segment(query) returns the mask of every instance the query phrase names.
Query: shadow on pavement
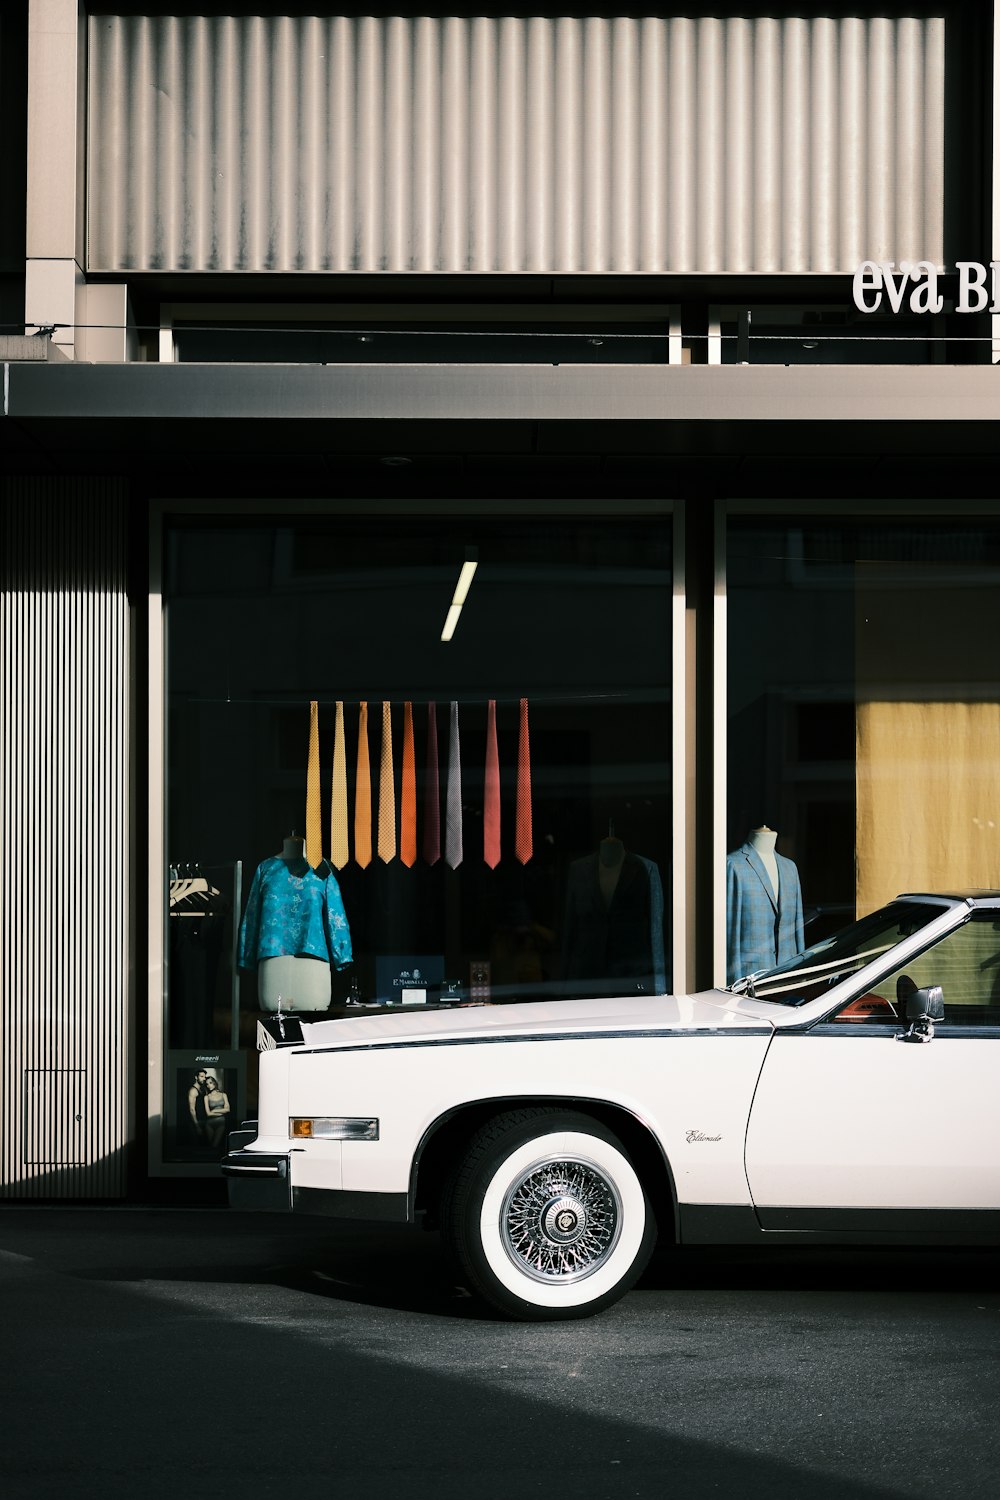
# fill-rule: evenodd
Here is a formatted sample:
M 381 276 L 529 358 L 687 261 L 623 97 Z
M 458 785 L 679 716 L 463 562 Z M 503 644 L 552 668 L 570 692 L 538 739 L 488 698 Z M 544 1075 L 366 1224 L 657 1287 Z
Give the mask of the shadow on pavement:
M 909 1289 L 935 1267 L 970 1283 L 995 1285 L 996 1258 L 975 1252 L 927 1262 L 919 1251 L 898 1259 L 840 1251 L 811 1260 L 797 1252 L 785 1265 L 733 1251 L 656 1257 L 638 1294 L 595 1321 L 531 1327 L 490 1322 L 450 1279 L 437 1237 L 409 1230 L 338 1230 L 252 1215 L 0 1211 L 0 1263 L 5 1355 L 0 1370 L 3 1500 L 87 1500 L 125 1495 L 136 1500 L 256 1500 L 278 1495 L 303 1500 L 503 1500 L 565 1492 L 575 1497 L 777 1500 L 899 1500 L 928 1492 L 892 1464 L 849 1481 L 779 1431 L 756 1432 L 741 1418 L 737 1386 L 692 1376 L 662 1315 L 663 1291 L 788 1291 L 789 1283 L 842 1298 L 876 1278 L 891 1292 L 900 1273 Z M 588 1378 L 586 1351 L 596 1346 L 621 1350 L 606 1408 Z M 656 1349 L 633 1361 L 642 1310 L 656 1307 L 664 1333 Z M 955 1495 L 986 1496 L 985 1455 L 971 1456 Z M 690 1402 L 711 1404 L 712 1440 L 693 1436 L 705 1416 Z M 891 1422 L 897 1431 L 907 1405 L 893 1402 Z

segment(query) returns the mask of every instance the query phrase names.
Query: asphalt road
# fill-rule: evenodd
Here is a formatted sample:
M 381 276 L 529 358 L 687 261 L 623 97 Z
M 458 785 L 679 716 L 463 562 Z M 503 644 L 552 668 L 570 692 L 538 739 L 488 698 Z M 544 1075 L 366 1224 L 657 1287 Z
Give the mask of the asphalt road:
M 990 1252 L 688 1251 L 659 1254 L 636 1292 L 597 1319 L 546 1327 L 509 1324 L 487 1317 L 450 1279 L 437 1236 L 407 1229 L 339 1228 L 325 1221 L 231 1214 L 226 1210 L 50 1209 L 0 1206 L 0 1494 L 5 1499 L 253 1500 L 274 1496 L 306 1500 L 501 1500 L 618 1497 L 857 1500 L 995 1500 L 1000 1493 L 1000 1255 Z

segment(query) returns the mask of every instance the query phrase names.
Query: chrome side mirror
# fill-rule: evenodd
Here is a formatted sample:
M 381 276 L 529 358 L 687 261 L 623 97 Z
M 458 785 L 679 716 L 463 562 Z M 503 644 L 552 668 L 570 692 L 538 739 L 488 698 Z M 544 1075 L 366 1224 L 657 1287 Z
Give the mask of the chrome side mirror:
M 906 999 L 905 1018 L 909 1024 L 906 1031 L 897 1035 L 896 1041 L 919 1043 L 929 1042 L 934 1037 L 934 1023 L 944 1019 L 944 1001 L 942 986 L 930 986 L 914 990 Z

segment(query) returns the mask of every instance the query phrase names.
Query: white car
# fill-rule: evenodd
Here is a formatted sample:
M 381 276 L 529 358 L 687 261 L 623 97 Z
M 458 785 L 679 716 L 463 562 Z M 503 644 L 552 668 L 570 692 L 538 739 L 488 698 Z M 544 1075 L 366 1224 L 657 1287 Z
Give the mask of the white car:
M 778 967 L 702 994 L 448 1008 L 385 1009 L 311 1023 L 303 1016 L 271 1017 L 260 1058 L 260 1118 L 234 1133 L 223 1167 L 234 1207 L 438 1224 L 471 1290 L 507 1316 L 532 1320 L 580 1317 L 611 1305 L 635 1283 L 655 1244 L 1000 1243 L 1000 893 L 905 896 Z

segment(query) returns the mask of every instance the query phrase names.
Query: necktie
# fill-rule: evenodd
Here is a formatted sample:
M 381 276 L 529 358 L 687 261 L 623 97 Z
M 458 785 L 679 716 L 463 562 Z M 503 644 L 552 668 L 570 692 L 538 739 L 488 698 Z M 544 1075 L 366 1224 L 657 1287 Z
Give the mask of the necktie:
M 331 821 L 331 859 L 336 869 L 342 869 L 347 863 L 349 858 L 346 760 L 343 701 L 336 701 L 335 739 L 332 774 Z
M 362 701 L 359 708 L 359 721 L 355 805 L 355 861 L 363 868 L 370 864 L 372 856 L 372 842 L 371 789 L 367 726 L 368 722 L 368 709 L 367 702 Z
M 387 863 L 396 856 L 396 827 L 391 728 L 391 704 L 383 699 L 382 708 L 382 739 L 381 743 L 377 851 L 380 858 Z
M 446 800 L 445 856 L 447 862 L 454 870 L 462 861 L 463 856 L 462 839 L 462 798 L 458 706 L 457 701 L 452 701 L 450 707 L 450 730 Z
M 306 803 L 306 840 L 305 853 L 307 862 L 314 868 L 322 864 L 322 836 L 318 717 L 318 702 L 314 700 L 310 702 L 310 717 L 307 774 Z
M 495 868 L 500 860 L 500 785 L 496 722 L 496 702 L 488 700 L 484 803 L 484 859 L 489 868 Z
M 520 717 L 517 771 L 515 838 L 515 856 L 522 864 L 531 859 L 533 850 L 530 757 L 528 713 L 528 700 L 524 697 L 520 701 Z
M 400 831 L 400 858 L 405 866 L 412 867 L 416 859 L 416 793 L 414 736 L 411 702 L 404 702 L 404 715 L 401 778 Z
M 432 701 L 428 705 L 427 748 L 427 763 L 424 799 L 424 825 L 423 848 L 424 859 L 432 866 L 440 859 L 440 811 L 436 703 Z

